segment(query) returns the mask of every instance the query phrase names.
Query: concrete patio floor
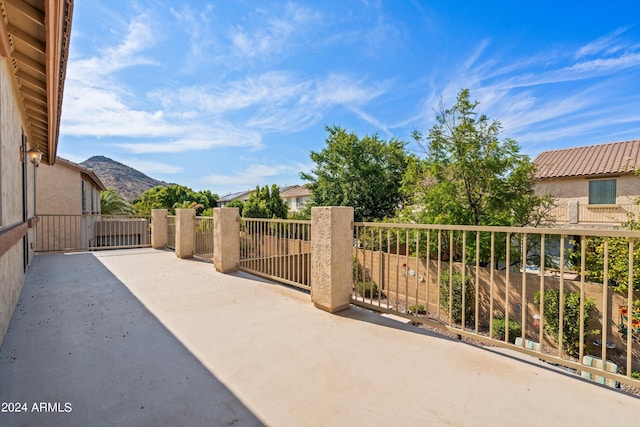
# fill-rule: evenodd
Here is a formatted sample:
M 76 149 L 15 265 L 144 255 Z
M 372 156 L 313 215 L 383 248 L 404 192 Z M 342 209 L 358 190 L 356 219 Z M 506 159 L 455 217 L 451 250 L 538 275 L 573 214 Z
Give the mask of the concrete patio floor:
M 0 354 L 0 402 L 27 402 L 27 413 L 0 412 L 0 426 L 114 426 L 187 426 L 262 425 L 278 426 L 509 425 L 581 426 L 636 425 L 640 415 L 640 399 L 555 370 L 532 359 L 465 344 L 354 307 L 335 316 L 312 307 L 308 294 L 241 273 L 222 276 L 209 263 L 177 259 L 172 252 L 141 249 L 37 256 L 28 272 L 25 287 Z M 32 411 L 41 402 L 49 403 L 49 412 Z

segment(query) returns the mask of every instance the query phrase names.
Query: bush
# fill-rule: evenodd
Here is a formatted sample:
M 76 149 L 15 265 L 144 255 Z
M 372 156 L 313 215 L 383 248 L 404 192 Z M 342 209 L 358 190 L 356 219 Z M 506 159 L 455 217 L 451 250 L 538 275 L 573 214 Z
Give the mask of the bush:
M 463 277 L 462 273 L 455 271 L 453 273 L 453 290 L 452 313 L 452 321 L 458 323 L 462 321 L 462 286 L 464 280 L 465 288 L 465 322 L 471 322 L 473 319 L 473 312 L 475 301 L 475 290 L 471 280 L 471 276 L 467 275 Z M 447 269 L 441 276 L 440 291 L 440 305 L 448 314 L 449 308 L 449 289 L 450 273 Z
M 356 288 L 359 295 L 366 298 L 370 298 L 377 297 L 378 291 L 377 284 L 373 281 L 367 281 L 363 282 L 358 282 Z
M 411 314 L 424 314 L 426 313 L 424 305 L 420 304 L 416 305 L 412 305 L 408 307 L 408 313 Z
M 505 337 L 505 318 L 493 318 L 493 338 L 499 340 L 504 341 Z M 522 328 L 520 324 L 512 320 L 509 320 L 509 340 L 511 343 L 515 343 L 515 339 L 522 335 Z
M 563 341 L 563 347 L 568 354 L 574 355 L 578 354 L 579 349 L 580 331 L 580 292 L 565 293 L 564 298 Z M 557 343 L 559 338 L 559 317 L 560 295 L 559 290 L 547 290 L 544 294 L 544 329 Z M 594 298 L 586 298 L 584 302 L 584 317 L 583 321 L 584 331 L 584 336 L 595 333 L 600 333 L 596 330 L 587 330 L 587 326 L 593 321 L 597 310 Z M 536 291 L 534 299 L 535 304 L 540 305 L 540 292 Z

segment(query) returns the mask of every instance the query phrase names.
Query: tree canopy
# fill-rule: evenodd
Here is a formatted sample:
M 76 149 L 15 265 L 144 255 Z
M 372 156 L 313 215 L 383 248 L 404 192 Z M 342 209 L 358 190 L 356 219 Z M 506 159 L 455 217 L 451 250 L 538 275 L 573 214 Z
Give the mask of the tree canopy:
M 519 144 L 512 139 L 499 140 L 501 124 L 475 112 L 479 102 L 470 102 L 468 89 L 459 91 L 456 104 L 450 109 L 441 108 L 434 125 L 426 137 L 418 131 L 414 132 L 414 138 L 427 156 L 423 159 L 415 159 L 408 169 L 403 188 L 404 194 L 411 198 L 411 203 L 403 214 L 420 223 L 505 226 L 535 226 L 544 218 L 545 207 L 551 205 L 551 198 L 537 195 L 534 190 L 534 166 L 526 155 L 521 154 Z
M 286 219 L 288 210 L 286 203 L 283 200 L 280 195 L 278 186 L 274 183 L 269 190 L 268 185 L 262 188 L 256 187 L 256 191 L 249 197 L 242 210 L 242 216 L 249 218 L 279 218 Z
M 309 210 L 312 206 L 353 206 L 355 221 L 372 221 L 394 216 L 396 209 L 402 205 L 404 198 L 400 190 L 405 172 L 411 156 L 405 151 L 405 143 L 396 139 L 386 141 L 375 135 L 360 138 L 354 133 L 350 133 L 340 127 L 326 127 L 328 134 L 325 148 L 318 152 L 311 151 L 310 158 L 316 164 L 310 173 L 302 173 L 301 178 L 310 182 L 311 198 L 305 209 Z
M 157 186 L 146 191 L 138 198 L 133 200 L 133 204 L 139 215 L 150 215 L 152 209 L 168 209 L 170 214 L 175 214 L 175 207 L 189 207 L 193 204 L 196 209 L 196 212 L 199 216 L 203 211 L 215 206 L 218 199 L 217 195 L 208 190 L 195 192 L 191 189 L 185 186 L 174 184 L 166 186 Z
M 115 188 L 109 187 L 108 189 L 100 193 L 100 199 L 101 213 L 104 215 L 132 215 L 136 213 L 135 208 L 123 197 L 116 192 Z

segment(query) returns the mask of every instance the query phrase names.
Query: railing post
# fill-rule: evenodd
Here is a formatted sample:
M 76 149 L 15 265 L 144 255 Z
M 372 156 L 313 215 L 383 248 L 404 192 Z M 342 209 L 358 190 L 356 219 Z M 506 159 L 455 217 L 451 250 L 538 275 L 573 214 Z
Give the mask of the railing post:
M 176 226 L 175 249 L 176 256 L 183 259 L 186 258 L 192 258 L 194 253 L 195 243 L 195 209 L 176 209 Z
M 166 248 L 167 244 L 167 217 L 168 213 L 167 209 L 152 209 L 151 216 L 151 223 L 152 231 L 151 242 L 152 248 L 157 249 L 162 249 Z
M 237 271 L 240 259 L 240 220 L 238 208 L 214 208 L 213 221 L 214 231 L 214 253 L 213 260 L 216 271 L 224 273 Z
M 350 296 L 352 291 L 353 259 L 353 227 L 354 211 L 352 207 L 313 207 L 312 211 L 311 262 L 311 291 L 312 301 L 316 307 L 332 313 L 348 308 L 350 303 Z

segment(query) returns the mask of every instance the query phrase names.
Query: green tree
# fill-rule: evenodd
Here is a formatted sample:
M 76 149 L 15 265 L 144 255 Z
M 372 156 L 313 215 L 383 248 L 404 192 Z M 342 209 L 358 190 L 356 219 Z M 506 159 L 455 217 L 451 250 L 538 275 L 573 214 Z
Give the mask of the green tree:
M 563 314 L 563 347 L 568 353 L 573 355 L 577 354 L 579 350 L 580 332 L 580 292 L 563 292 L 562 303 L 560 301 L 561 294 L 559 290 L 546 290 L 544 293 L 544 329 L 557 343 L 559 339 L 560 323 L 560 307 L 564 305 Z M 595 318 L 597 311 L 595 299 L 587 297 L 583 303 L 584 311 L 583 326 L 583 338 L 590 334 L 600 333 L 598 330 L 588 330 L 588 326 Z M 541 300 L 540 291 L 536 291 L 534 295 L 534 303 L 539 305 Z
M 318 152 L 311 152 L 310 156 L 315 165 L 311 173 L 302 173 L 301 178 L 310 182 L 311 198 L 305 209 L 309 211 L 312 206 L 353 206 L 355 221 L 372 221 L 394 216 L 396 210 L 402 205 L 404 199 L 400 190 L 405 172 L 411 156 L 405 152 L 405 143 L 395 139 L 387 142 L 376 135 L 366 136 L 360 139 L 355 133 L 350 133 L 339 127 L 326 127 L 328 134 L 325 148 Z
M 232 201 L 225 205 L 225 207 L 230 208 L 239 208 L 239 211 L 242 212 L 244 207 L 244 202 L 240 200 L 232 200 Z
M 100 193 L 100 199 L 101 213 L 104 215 L 134 215 L 136 212 L 135 208 L 123 197 L 117 193 L 113 187 L 111 187 Z
M 519 145 L 512 139 L 498 140 L 502 125 L 496 120 L 491 121 L 484 115 L 478 115 L 476 108 L 479 103 L 469 101 L 469 90 L 464 89 L 459 92 L 456 104 L 450 109 L 442 108 L 436 119 L 436 123 L 425 138 L 419 131 L 414 131 L 414 138 L 426 154 L 426 159 L 412 161 L 405 178 L 403 190 L 406 195 L 412 197 L 411 203 L 404 213 L 421 223 L 468 225 L 516 226 L 537 225 L 544 217 L 545 210 L 551 203 L 551 198 L 536 195 L 533 181 L 535 169 L 528 156 L 521 154 Z
M 459 92 L 456 104 L 448 110 L 442 105 L 436 117 L 436 122 L 426 137 L 418 131 L 414 131 L 414 138 L 425 154 L 425 158 L 412 158 L 404 178 L 402 191 L 408 199 L 405 208 L 395 220 L 432 224 L 499 226 L 535 226 L 545 221 L 553 201 L 551 195 L 539 196 L 534 189 L 534 179 L 535 167 L 527 156 L 520 153 L 520 147 L 514 139 L 499 140 L 501 124 L 475 112 L 479 103 L 469 101 L 469 90 L 464 89 Z M 485 265 L 489 264 L 490 254 L 489 233 L 483 233 L 481 239 L 480 262 Z M 521 246 L 518 235 L 511 240 L 512 260 L 519 264 Z M 460 242 L 450 242 L 446 233 L 443 240 L 443 248 L 455 247 L 455 260 L 461 260 Z M 475 236 L 468 236 L 467 260 L 475 259 Z M 496 264 L 500 256 L 505 260 L 506 239 L 496 242 Z M 529 241 L 527 251 L 533 263 L 534 242 Z
M 279 218 L 286 219 L 288 210 L 287 206 L 281 197 L 277 185 L 273 184 L 270 190 L 267 185 L 262 188 L 256 187 L 256 191 L 249 197 L 242 210 L 242 216 L 250 218 Z
M 168 209 L 170 214 L 175 214 L 175 207 L 190 207 L 193 203 L 199 216 L 204 210 L 214 207 L 219 197 L 207 190 L 196 192 L 185 186 L 174 184 L 166 186 L 157 186 L 146 191 L 138 198 L 134 199 L 133 203 L 137 212 L 142 215 L 149 215 L 152 209 Z
M 612 286 L 615 291 L 626 296 L 629 284 L 629 237 L 613 237 L 607 238 L 587 235 L 584 239 L 585 251 L 585 277 L 595 282 L 605 283 L 604 270 L 605 251 L 608 255 L 607 285 Z M 633 251 L 633 281 L 632 285 L 634 290 L 640 290 L 640 245 L 634 242 Z M 581 267 L 581 241 L 573 241 L 574 248 L 569 253 L 569 258 L 573 266 L 579 271 Z M 631 219 L 621 227 L 633 231 L 640 231 L 640 224 L 635 219 Z M 640 306 L 640 301 L 636 300 L 635 304 Z

